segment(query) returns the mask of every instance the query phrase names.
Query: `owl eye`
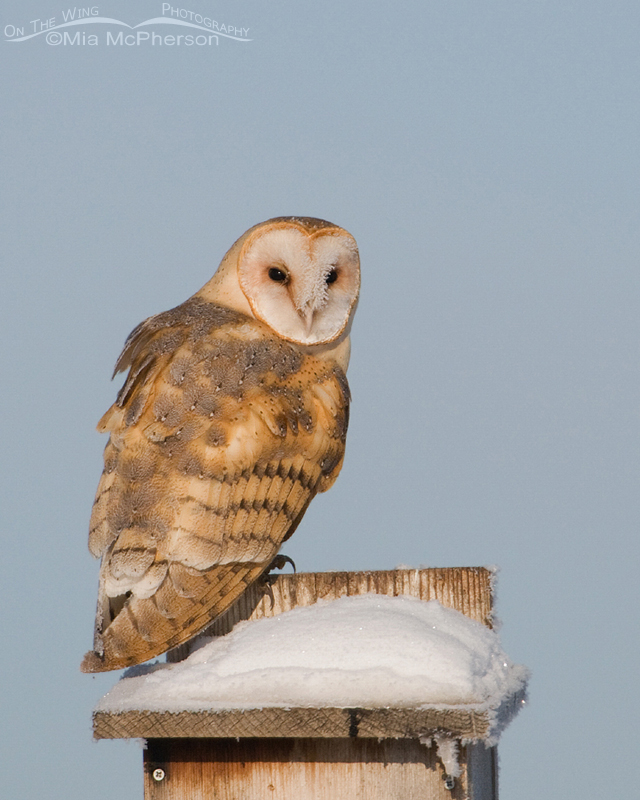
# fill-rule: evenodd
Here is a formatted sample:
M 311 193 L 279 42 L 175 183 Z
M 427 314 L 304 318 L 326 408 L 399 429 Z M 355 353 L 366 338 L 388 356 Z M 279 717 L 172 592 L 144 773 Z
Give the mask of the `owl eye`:
M 268 272 L 269 278 L 274 281 L 282 283 L 286 282 L 288 277 L 286 273 L 282 270 L 276 267 L 271 267 Z
M 328 274 L 326 278 L 326 284 L 330 284 L 336 281 L 338 276 L 337 270 L 334 267 Z

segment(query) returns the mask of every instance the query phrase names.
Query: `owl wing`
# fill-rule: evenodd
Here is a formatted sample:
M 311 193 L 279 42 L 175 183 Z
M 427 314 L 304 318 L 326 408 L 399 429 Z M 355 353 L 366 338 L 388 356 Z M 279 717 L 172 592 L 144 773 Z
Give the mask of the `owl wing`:
M 303 353 L 275 336 L 264 325 L 220 306 L 193 299 L 178 308 L 147 320 L 133 332 L 115 369 L 130 369 L 117 400 L 98 424 L 99 430 L 111 433 L 91 518 L 89 544 L 92 554 L 102 558 L 94 646 L 82 662 L 83 671 L 92 672 L 123 668 L 149 659 L 193 637 L 230 606 L 268 568 L 284 540 L 293 532 L 314 495 L 332 485 L 342 465 L 350 391 L 340 367 Z

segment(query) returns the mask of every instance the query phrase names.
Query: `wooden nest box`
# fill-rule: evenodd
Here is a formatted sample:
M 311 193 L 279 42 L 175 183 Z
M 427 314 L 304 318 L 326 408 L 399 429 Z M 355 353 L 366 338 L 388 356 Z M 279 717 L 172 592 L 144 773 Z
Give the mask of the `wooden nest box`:
M 287 706 L 281 704 L 252 707 L 216 704 L 163 709 L 156 703 L 124 706 L 117 701 L 121 684 L 145 679 L 135 677 L 122 680 L 99 704 L 92 719 L 96 739 L 143 738 L 147 741 L 144 757 L 144 800 L 389 800 L 497 800 L 497 736 L 523 702 L 526 680 L 524 670 L 512 691 L 492 704 L 415 704 L 395 707 L 356 704 Z M 318 601 L 368 594 L 412 597 L 425 601 L 434 600 L 491 629 L 492 621 L 492 571 L 485 568 L 431 568 L 368 572 L 316 573 L 279 575 L 272 585 L 273 598 L 254 586 L 206 632 L 218 636 L 228 633 L 238 621 L 273 617 L 296 608 L 315 605 Z M 168 661 L 182 661 L 193 647 L 191 642 L 168 655 Z M 162 677 L 171 677 L 167 667 Z

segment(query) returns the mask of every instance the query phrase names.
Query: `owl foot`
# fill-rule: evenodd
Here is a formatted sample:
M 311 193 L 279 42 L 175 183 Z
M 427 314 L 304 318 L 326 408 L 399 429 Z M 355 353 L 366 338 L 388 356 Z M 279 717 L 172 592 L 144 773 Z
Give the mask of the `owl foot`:
M 268 577 L 273 570 L 282 570 L 287 563 L 291 564 L 294 573 L 296 573 L 296 566 L 294 561 L 289 557 L 285 555 L 279 554 L 273 559 L 266 571 Z
M 275 600 L 272 588 L 272 583 L 276 580 L 278 576 L 273 574 L 272 570 L 282 570 L 288 562 L 291 564 L 295 574 L 296 570 L 295 562 L 290 557 L 279 554 L 273 560 L 267 569 L 263 574 L 261 580 L 264 592 L 270 598 L 270 610 L 273 610 Z

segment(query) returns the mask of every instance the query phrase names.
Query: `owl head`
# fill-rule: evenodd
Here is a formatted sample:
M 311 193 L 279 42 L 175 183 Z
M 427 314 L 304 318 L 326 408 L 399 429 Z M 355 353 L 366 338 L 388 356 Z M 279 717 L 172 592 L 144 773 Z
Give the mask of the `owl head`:
M 277 217 L 252 227 L 228 251 L 214 276 L 197 294 L 205 299 L 229 306 L 263 322 L 284 339 L 300 345 L 324 345 L 338 341 L 348 334 L 359 294 L 360 272 L 358 248 L 354 238 L 345 230 L 324 220 L 305 217 Z

